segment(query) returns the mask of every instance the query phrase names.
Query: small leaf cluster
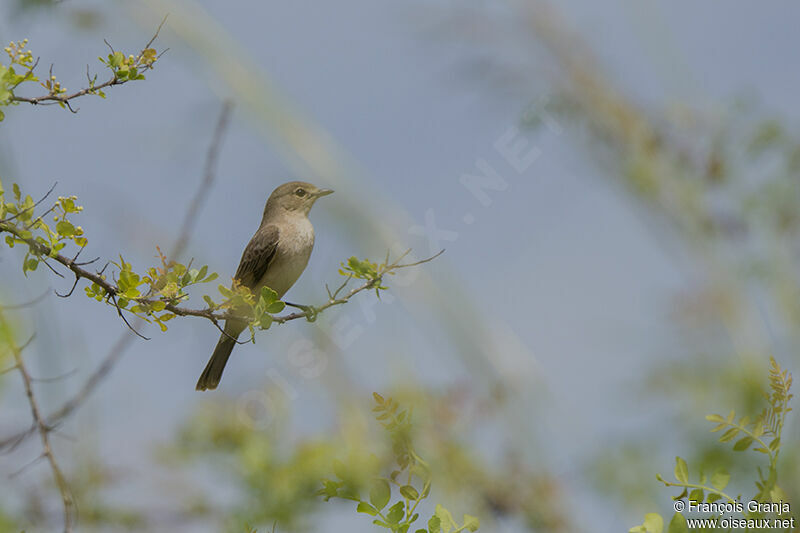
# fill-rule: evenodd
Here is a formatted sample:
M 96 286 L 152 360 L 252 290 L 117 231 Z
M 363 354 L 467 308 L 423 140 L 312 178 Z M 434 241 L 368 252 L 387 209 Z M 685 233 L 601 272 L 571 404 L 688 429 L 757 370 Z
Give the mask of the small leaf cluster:
M 362 259 L 352 256 L 346 262 L 342 262 L 338 274 L 351 278 L 367 280 L 372 282 L 377 296 L 380 297 L 380 291 L 389 288 L 382 285 L 382 277 L 387 271 L 387 267 L 386 263 L 379 264 L 366 259 Z M 391 274 L 394 272 L 387 272 Z
M 10 43 L 4 50 L 8 56 L 8 64 L 0 63 L 0 107 L 17 103 L 13 101 L 14 92 L 22 83 L 39 81 L 34 74 L 35 63 L 33 55 L 27 48 L 28 39 Z M 4 120 L 4 113 L 0 108 L 0 121 Z
M 234 280 L 231 289 L 220 284 L 218 290 L 226 300 L 217 305 L 207 294 L 204 298 L 209 308 L 214 310 L 223 309 L 229 309 L 242 316 L 250 318 L 248 325 L 252 340 L 254 337 L 256 328 L 265 330 L 270 328 L 274 320 L 274 314 L 278 313 L 285 308 L 285 303 L 279 300 L 277 292 L 266 286 L 262 287 L 257 296 L 247 287 L 240 284 L 238 280 Z
M 722 492 L 728 484 L 731 476 L 724 468 L 720 468 L 716 469 L 709 479 L 706 474 L 702 469 L 700 469 L 698 482 L 695 484 L 690 483 L 689 474 L 689 468 L 687 463 L 682 457 L 676 457 L 676 464 L 674 470 L 675 482 L 668 482 L 659 474 L 655 477 L 668 487 L 673 486 L 682 487 L 683 491 L 672 499 L 675 500 L 680 500 L 688 496 L 689 500 L 698 503 L 705 501 L 712 502 L 722 499 L 733 500 L 728 495 Z M 690 488 L 692 492 L 688 492 Z
M 674 472 L 675 481 L 671 482 L 664 479 L 661 475 L 657 473 L 656 478 L 668 487 L 678 486 L 683 490 L 671 499 L 676 500 L 681 500 L 688 497 L 691 502 L 700 503 L 704 501 L 713 502 L 724 499 L 731 502 L 735 500 L 723 492 L 730 480 L 730 474 L 723 468 L 717 468 L 709 478 L 701 468 L 698 474 L 698 479 L 696 483 L 690 482 L 690 471 L 687 463 L 682 457 L 676 457 Z M 643 523 L 630 529 L 628 533 L 661 533 L 663 529 L 663 518 L 657 513 L 648 513 Z M 667 528 L 667 533 L 688 533 L 688 527 L 685 517 L 680 513 L 675 512 Z
M 414 451 L 410 436 L 412 427 L 410 411 L 400 409 L 399 404 L 391 398 L 385 398 L 377 393 L 373 393 L 375 404 L 373 408 L 376 418 L 390 435 L 394 457 L 397 466 L 388 477 L 379 477 L 374 480 L 365 499 L 353 485 L 348 482 L 348 471 L 342 462 L 334 463 L 334 473 L 338 480 L 324 479 L 323 486 L 318 492 L 326 501 L 334 497 L 350 500 L 357 503 L 356 511 L 374 517 L 373 524 L 396 533 L 407 533 L 420 516 L 416 511 L 419 504 L 430 495 L 432 481 L 429 467 Z M 480 525 L 478 518 L 465 514 L 460 526 L 454 519 L 451 513 L 441 505 L 437 505 L 434 513 L 427 522 L 427 528 L 417 528 L 414 533 L 459 533 L 465 531 L 477 531 Z M 391 504 L 394 490 L 398 499 Z
M 758 491 L 753 499 L 757 501 L 775 502 L 787 499 L 786 494 L 777 484 L 777 460 L 781 445 L 781 436 L 786 416 L 792 409 L 787 405 L 793 396 L 790 392 L 793 377 L 771 357 L 769 375 L 771 393 L 763 393 L 768 406 L 755 418 L 744 416 L 738 419 L 733 409 L 726 418 L 718 414 L 707 415 L 705 419 L 718 424 L 710 430 L 714 432 L 724 431 L 719 438 L 719 442 L 730 442 L 736 440 L 733 445 L 733 451 L 745 451 L 755 444 L 753 450 L 769 457 L 769 464 L 766 473 L 760 468 L 755 483 Z M 738 502 L 742 495 L 733 497 L 722 491 L 728 486 L 731 476 L 725 469 L 718 469 L 708 478 L 700 467 L 697 482 L 691 482 L 689 466 L 685 459 L 677 456 L 674 471 L 675 481 L 667 481 L 659 474 L 655 477 L 667 487 L 680 487 L 682 491 L 672 500 L 688 499 L 693 502 L 713 502 L 723 499 L 729 502 Z M 663 518 L 657 513 L 649 513 L 642 524 L 629 529 L 630 533 L 661 533 L 663 529 Z M 675 513 L 668 527 L 668 533 L 682 533 L 688 531 L 685 518 L 679 513 Z M 749 518 L 759 518 L 761 513 L 744 511 L 744 515 Z
M 218 277 L 216 273 L 208 274 L 208 267 L 204 265 L 199 270 L 191 268 L 191 261 L 188 266 L 174 261 L 168 261 L 158 248 L 158 253 L 161 259 L 161 266 L 148 268 L 146 275 L 140 275 L 133 270 L 131 263 L 126 262 L 121 255 L 118 262 L 111 262 L 118 270 L 115 282 L 116 294 L 110 295 L 99 283 L 93 283 L 84 289 L 88 297 L 114 305 L 121 311 L 125 310 L 148 322 L 155 322 L 163 332 L 167 330 L 166 322 L 174 318 L 175 314 L 164 311 L 167 305 L 176 305 L 190 297 L 185 289 L 194 284 L 211 282 Z
M 87 245 L 87 240 L 83 235 L 83 229 L 73 224 L 69 219 L 70 215 L 81 212 L 83 208 L 76 204 L 77 197 L 59 197 L 46 213 L 35 216 L 35 203 L 30 195 L 23 196 L 18 184 L 14 183 L 12 187 L 13 200 L 6 201 L 2 182 L 0 182 L 0 223 L 13 227 L 16 231 L 5 236 L 5 243 L 12 248 L 17 244 L 29 246 L 23 262 L 23 273 L 36 270 L 41 261 L 48 258 L 43 252 L 46 246 L 50 257 L 55 257 L 70 241 L 81 247 Z M 53 213 L 52 226 L 44 221 L 46 215 Z M 42 247 L 30 245 L 30 240 Z
M 777 484 L 777 462 L 781 445 L 781 436 L 786 416 L 793 409 L 788 405 L 794 395 L 789 392 L 792 385 L 792 376 L 787 370 L 783 370 L 774 359 L 770 356 L 769 382 L 771 391 L 762 393 L 767 405 L 760 414 L 753 419 L 747 416 L 741 417 L 737 422 L 735 410 L 731 411 L 727 417 L 716 414 L 708 415 L 706 419 L 717 424 L 711 431 L 716 432 L 726 429 L 719 438 L 719 442 L 729 442 L 739 437 L 733 445 L 733 451 L 745 451 L 755 444 L 753 450 L 769 457 L 769 468 L 766 475 L 759 469 L 759 479 L 756 483 L 759 492 L 756 498 L 760 500 L 771 498 L 774 502 L 784 497 L 782 489 Z
M 158 55 L 155 49 L 151 48 L 146 48 L 136 55 L 130 54 L 126 56 L 122 51 L 112 51 L 106 58 L 98 57 L 98 60 L 111 70 L 116 80 L 123 81 L 144 80 L 145 76 L 141 73 L 145 70 L 152 68 L 153 64 L 157 61 Z M 102 90 L 97 93 L 103 97 Z
M 47 89 L 49 96 L 57 97 L 65 94 L 67 90 L 57 79 L 55 75 L 50 74 L 48 78 L 44 81 L 39 83 L 43 88 Z M 61 107 L 64 107 L 64 103 L 60 102 Z

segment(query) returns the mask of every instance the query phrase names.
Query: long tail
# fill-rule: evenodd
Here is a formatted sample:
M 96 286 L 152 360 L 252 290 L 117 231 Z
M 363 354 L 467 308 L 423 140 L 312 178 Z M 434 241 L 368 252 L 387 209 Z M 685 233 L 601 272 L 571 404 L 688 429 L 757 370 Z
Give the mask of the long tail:
M 196 386 L 196 390 L 201 391 L 216 389 L 221 379 L 225 366 L 236 343 L 234 336 L 229 334 L 222 334 L 208 363 L 200 377 Z

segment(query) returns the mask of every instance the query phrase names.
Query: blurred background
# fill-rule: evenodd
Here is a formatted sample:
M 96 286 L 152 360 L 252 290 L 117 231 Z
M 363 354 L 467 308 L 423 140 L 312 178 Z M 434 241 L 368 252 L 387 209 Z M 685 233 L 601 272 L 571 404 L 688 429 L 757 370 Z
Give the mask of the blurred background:
M 310 322 L 297 321 L 256 334 L 256 344 L 237 347 L 219 391 L 200 394 L 193 389 L 219 334 L 201 319 L 175 319 L 166 333 L 144 325 L 149 342 L 133 336 L 113 309 L 85 298 L 82 283 L 68 300 L 53 296 L 72 284 L 43 268 L 22 277 L 20 250 L 1 250 L 0 304 L 14 304 L 48 294 L 34 306 L 13 311 L 19 341 L 38 335 L 25 354 L 37 378 L 66 377 L 35 384 L 43 410 L 51 414 L 84 389 L 86 381 L 105 362 L 98 384 L 52 437 L 76 498 L 80 531 L 272 531 L 375 531 L 369 516 L 355 514 L 354 503 L 315 496 L 336 458 L 389 457 L 384 436 L 370 414 L 373 390 L 413 407 L 418 450 L 434 468 L 433 501 L 481 518 L 481 532 L 626 531 L 651 510 L 671 514 L 671 499 L 654 474 L 672 472 L 675 455 L 732 471 L 733 492 L 750 493 L 756 456 L 732 453 L 708 432 L 707 413 L 759 413 L 770 354 L 791 371 L 800 359 L 800 144 L 796 98 L 800 72 L 786 62 L 798 44 L 796 3 L 635 2 L 453 1 L 228 2 L 155 0 L 129 2 L 0 0 L 0 41 L 28 39 L 30 48 L 70 91 L 84 86 L 86 67 L 105 76 L 96 56 L 108 54 L 104 41 L 125 52 L 138 52 L 169 13 L 154 47 L 169 50 L 143 80 L 75 101 L 77 115 L 56 107 L 9 106 L 0 128 L 0 176 L 38 199 L 57 181 L 55 195 L 77 195 L 85 210 L 78 219 L 90 241 L 83 257 L 114 261 L 120 253 L 140 271 L 157 263 L 156 246 L 169 250 L 203 177 L 205 159 L 224 100 L 234 105 L 216 167 L 181 260 L 207 265 L 227 283 L 274 187 L 294 178 L 337 190 L 311 213 L 318 239 L 308 268 L 286 299 L 315 305 L 325 301 L 325 285 L 340 282 L 339 263 L 352 255 L 378 260 L 411 247 L 417 260 L 447 249 L 440 258 L 387 280 L 390 289 L 380 301 L 366 293 Z M 61 527 L 60 500 L 44 462 L 18 471 L 41 453 L 35 434 L 0 455 L 0 529 L 50 532 Z M 0 440 L 30 427 L 30 413 L 18 374 L 0 376 Z M 790 418 L 781 455 L 781 486 L 794 501 L 800 488 L 796 424 Z M 195 289 L 192 304 L 215 292 L 216 283 Z

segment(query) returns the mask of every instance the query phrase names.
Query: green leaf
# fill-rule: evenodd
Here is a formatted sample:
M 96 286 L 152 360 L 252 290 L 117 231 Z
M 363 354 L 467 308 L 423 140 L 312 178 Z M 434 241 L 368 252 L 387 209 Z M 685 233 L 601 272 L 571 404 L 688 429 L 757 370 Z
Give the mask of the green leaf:
M 728 430 L 719 437 L 719 441 L 722 442 L 728 442 L 734 439 L 738 433 L 739 429 L 735 427 Z
M 452 528 L 458 527 L 449 511 L 440 504 L 437 504 L 435 511 L 435 516 L 438 516 L 440 520 L 443 533 L 449 533 Z
M 121 51 L 117 51 L 110 55 L 109 56 L 109 60 L 108 64 L 113 67 L 119 67 L 123 63 L 124 59 L 124 55 Z
M 714 488 L 721 491 L 725 489 L 725 488 L 729 482 L 731 475 L 724 469 L 721 468 L 716 470 L 711 477 L 711 483 Z
M 480 522 L 478 518 L 470 515 L 465 514 L 463 517 L 464 521 L 464 525 L 469 531 L 473 532 L 478 530 L 480 526 Z
M 29 271 L 33 271 L 37 270 L 37 269 L 39 262 L 37 258 L 33 257 L 25 261 L 23 270 L 26 272 Z
M 692 501 L 697 502 L 703 502 L 705 498 L 705 495 L 703 490 L 698 488 L 693 490 L 692 490 L 689 495 L 689 499 Z
M 285 307 L 285 303 L 281 301 L 277 301 L 270 303 L 266 308 L 266 312 L 273 314 L 281 312 Z
M 680 457 L 676 457 L 676 465 L 674 471 L 675 478 L 679 481 L 683 483 L 688 483 L 689 475 L 688 470 L 688 466 L 685 460 Z
M 689 533 L 688 526 L 686 520 L 682 514 L 676 512 L 673 516 L 669 524 L 668 529 L 668 533 Z
M 711 503 L 718 500 L 722 498 L 720 494 L 712 492 L 709 492 L 707 496 L 706 500 Z
M 403 485 L 399 490 L 402 496 L 410 500 L 415 501 L 419 498 L 419 493 L 416 488 L 410 485 Z
M 391 489 L 389 483 L 383 479 L 378 480 L 377 479 L 370 489 L 369 494 L 369 499 L 373 506 L 379 510 L 382 510 L 388 503 L 391 497 Z
M 221 283 L 218 287 L 219 292 L 226 298 L 232 298 L 235 294 L 235 293 L 223 285 Z
M 327 479 L 322 479 L 323 487 L 317 491 L 317 495 L 322 496 L 325 501 L 331 500 L 329 499 L 338 495 L 338 490 L 342 483 L 337 482 Z
M 372 516 L 376 516 L 378 512 L 376 508 L 366 502 L 361 501 L 357 507 L 357 512 L 362 513 L 368 514 Z
M 745 436 L 736 442 L 733 447 L 733 451 L 744 451 L 748 449 L 752 443 L 754 439 L 749 436 Z
M 403 501 L 399 501 L 390 508 L 386 516 L 388 522 L 392 524 L 397 524 L 404 517 L 405 513 L 404 509 L 405 505 Z
M 272 289 L 264 285 L 261 290 L 261 299 L 266 303 L 270 303 L 275 302 L 278 298 L 277 293 Z
M 438 516 L 434 515 L 429 519 L 428 524 L 428 529 L 429 533 L 440 533 L 441 529 L 441 520 Z
M 647 533 L 662 533 L 663 529 L 663 519 L 660 514 L 656 513 L 649 513 L 645 515 L 645 519 L 642 525 L 644 526 Z
M 706 420 L 713 422 L 721 423 L 725 423 L 725 418 L 720 415 L 716 414 L 706 415 Z

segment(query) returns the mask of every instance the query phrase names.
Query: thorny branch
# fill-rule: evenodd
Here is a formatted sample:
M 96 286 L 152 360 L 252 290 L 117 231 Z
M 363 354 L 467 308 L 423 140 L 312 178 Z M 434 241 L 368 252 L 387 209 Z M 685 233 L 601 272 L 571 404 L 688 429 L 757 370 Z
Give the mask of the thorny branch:
M 68 484 L 53 452 L 49 437 L 52 427 L 47 424 L 42 414 L 33 390 L 33 380 L 22 357 L 22 351 L 25 346 L 19 347 L 8 335 L 6 343 L 14 358 L 15 362 L 14 366 L 21 374 L 26 394 L 34 422 L 34 428 L 39 434 L 43 449 L 42 456 L 47 459 L 56 485 L 60 493 L 63 505 L 64 525 L 64 533 L 70 533 L 72 529 L 74 504 Z M 0 329 L 10 332 L 11 328 L 7 322 L 1 307 L 0 309 Z
M 319 306 L 306 308 L 301 311 L 274 317 L 273 322 L 283 323 L 302 318 L 309 318 L 328 308 L 346 303 L 351 298 L 360 292 L 378 287 L 384 276 L 396 270 L 419 265 L 430 261 L 442 254 L 443 250 L 433 256 L 413 263 L 401 264 L 400 262 L 410 251 L 403 253 L 400 258 L 392 263 L 381 265 L 374 277 L 365 281 L 362 285 L 353 289 L 343 296 L 339 296 L 347 283 L 343 284 L 333 293 L 329 293 L 328 301 Z M 60 254 L 52 255 L 50 247 L 31 238 L 24 237 L 21 231 L 13 225 L 0 221 L 0 234 L 4 231 L 12 234 L 20 240 L 24 242 L 38 255 L 51 258 L 71 271 L 76 277 L 85 279 L 100 286 L 105 292 L 107 297 L 113 300 L 119 295 L 120 291 L 115 283 L 109 281 L 99 272 L 92 272 L 83 268 L 73 260 Z M 177 316 L 188 317 L 188 316 L 204 318 L 214 323 L 232 318 L 244 318 L 231 311 L 219 312 L 213 308 L 197 309 L 182 307 L 172 302 L 165 302 L 164 309 Z M 161 299 L 147 297 L 135 299 L 141 304 L 151 304 L 165 301 Z

